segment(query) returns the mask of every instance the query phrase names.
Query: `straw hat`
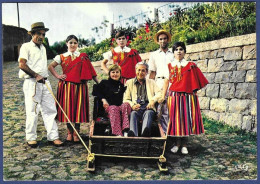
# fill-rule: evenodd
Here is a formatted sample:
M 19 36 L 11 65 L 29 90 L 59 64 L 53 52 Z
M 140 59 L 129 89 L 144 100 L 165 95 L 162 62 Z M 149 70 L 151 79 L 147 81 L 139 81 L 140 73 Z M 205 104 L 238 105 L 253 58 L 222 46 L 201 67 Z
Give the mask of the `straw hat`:
M 171 34 L 165 30 L 160 30 L 155 34 L 154 39 L 154 40 L 157 44 L 158 42 L 158 36 L 162 34 L 166 34 L 168 37 L 168 42 L 172 41 L 171 40 Z
M 31 26 L 31 31 L 28 31 L 28 34 L 31 34 L 31 32 L 39 30 L 45 30 L 46 32 L 50 29 L 46 28 L 45 27 L 43 22 L 35 22 L 37 23 L 33 23 Z

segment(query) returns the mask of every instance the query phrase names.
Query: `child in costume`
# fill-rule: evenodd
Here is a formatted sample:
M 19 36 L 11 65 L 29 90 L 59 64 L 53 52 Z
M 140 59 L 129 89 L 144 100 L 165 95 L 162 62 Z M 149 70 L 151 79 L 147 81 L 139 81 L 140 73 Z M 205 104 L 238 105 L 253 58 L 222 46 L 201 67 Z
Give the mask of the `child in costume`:
M 169 91 L 168 101 L 169 117 L 169 123 L 167 132 L 168 136 L 172 136 L 177 137 L 177 144 L 170 150 L 174 153 L 176 153 L 182 145 L 181 154 L 188 154 L 187 143 L 189 135 L 196 135 L 204 133 L 204 129 L 201 115 L 198 97 L 196 92 L 207 85 L 208 81 L 200 70 L 195 63 L 190 61 L 186 61 L 184 58 L 186 51 L 186 45 L 182 42 L 175 42 L 172 49 L 174 53 L 174 60 L 168 63 L 169 75 L 165 80 L 163 91 L 163 95 L 161 101 L 162 102 L 165 96 L 170 82 L 171 84 Z
M 58 79 L 59 79 L 57 93 L 57 99 L 63 109 L 71 122 L 75 123 L 75 127 L 78 132 L 80 131 L 80 123 L 85 122 L 89 122 L 89 103 L 88 88 L 87 81 L 93 79 L 98 84 L 97 75 L 86 53 L 81 53 L 77 51 L 78 45 L 78 39 L 75 35 L 71 35 L 66 38 L 66 43 L 68 47 L 68 52 L 58 55 L 55 57 L 53 62 L 48 67 L 50 72 Z M 66 140 L 70 142 L 73 141 L 76 143 L 80 143 L 78 136 L 74 131 L 72 127 L 63 113 L 59 107 L 57 106 L 58 115 L 57 116 L 58 121 L 67 123 L 68 133 Z M 60 64 L 63 72 L 61 75 L 56 72 L 55 67 Z

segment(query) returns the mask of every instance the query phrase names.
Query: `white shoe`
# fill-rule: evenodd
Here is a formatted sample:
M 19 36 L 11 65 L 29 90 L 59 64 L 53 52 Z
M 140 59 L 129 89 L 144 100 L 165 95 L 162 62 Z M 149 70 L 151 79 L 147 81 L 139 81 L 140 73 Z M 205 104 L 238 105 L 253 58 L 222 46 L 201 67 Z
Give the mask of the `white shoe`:
M 188 154 L 188 151 L 186 147 L 182 147 L 181 151 L 183 155 L 184 154 Z
M 126 132 L 124 132 L 124 137 L 128 137 L 128 133 Z
M 176 153 L 178 152 L 179 148 L 178 146 L 174 146 L 171 150 L 171 152 Z

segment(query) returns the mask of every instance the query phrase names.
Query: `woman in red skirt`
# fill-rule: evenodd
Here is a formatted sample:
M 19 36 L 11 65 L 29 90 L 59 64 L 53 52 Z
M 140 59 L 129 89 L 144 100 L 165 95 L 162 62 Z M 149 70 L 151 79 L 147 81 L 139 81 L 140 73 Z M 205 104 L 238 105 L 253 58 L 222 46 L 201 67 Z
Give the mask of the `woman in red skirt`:
M 68 52 L 56 56 L 53 61 L 48 68 L 51 73 L 58 79 L 59 79 L 57 93 L 57 99 L 66 114 L 71 122 L 75 123 L 75 127 L 78 132 L 80 131 L 80 123 L 85 122 L 89 122 L 89 105 L 88 88 L 87 81 L 93 79 L 98 84 L 97 75 L 86 53 L 81 53 L 77 51 L 78 45 L 78 39 L 75 35 L 71 35 L 67 37 L 66 42 L 68 48 Z M 72 127 L 63 113 L 57 105 L 58 112 L 57 117 L 58 121 L 67 123 L 68 133 L 66 140 L 70 142 L 73 141 L 78 144 L 80 141 L 76 133 L 74 132 Z M 55 67 L 60 64 L 63 72 L 61 75 L 56 72 Z
M 163 91 L 163 100 L 164 98 L 170 82 L 168 102 L 169 118 L 168 130 L 167 132 L 169 136 L 177 137 L 177 144 L 170 150 L 174 153 L 176 153 L 182 145 L 181 154 L 188 154 L 187 143 L 189 135 L 196 135 L 204 133 L 204 129 L 200 110 L 199 101 L 196 92 L 207 85 L 208 81 L 200 70 L 195 63 L 190 61 L 186 61 L 184 58 L 186 51 L 186 45 L 182 42 L 177 42 L 173 44 L 174 60 L 168 63 L 169 75 L 165 81 Z

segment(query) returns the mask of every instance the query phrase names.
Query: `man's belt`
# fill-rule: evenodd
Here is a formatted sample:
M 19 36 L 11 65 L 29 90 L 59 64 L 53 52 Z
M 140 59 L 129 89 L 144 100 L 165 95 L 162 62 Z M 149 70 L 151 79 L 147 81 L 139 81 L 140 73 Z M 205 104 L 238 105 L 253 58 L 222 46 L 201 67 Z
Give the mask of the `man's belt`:
M 40 83 L 46 83 L 44 81 L 47 80 L 47 77 L 42 79 L 36 82 Z M 44 79 L 45 80 L 43 80 L 43 79 Z
M 165 77 L 156 77 L 160 79 L 165 79 Z

